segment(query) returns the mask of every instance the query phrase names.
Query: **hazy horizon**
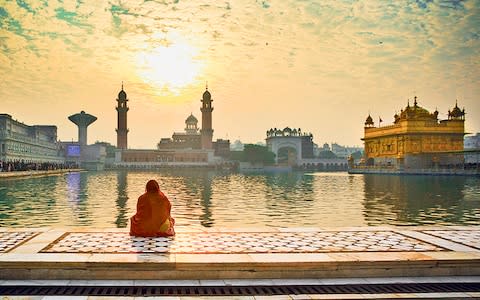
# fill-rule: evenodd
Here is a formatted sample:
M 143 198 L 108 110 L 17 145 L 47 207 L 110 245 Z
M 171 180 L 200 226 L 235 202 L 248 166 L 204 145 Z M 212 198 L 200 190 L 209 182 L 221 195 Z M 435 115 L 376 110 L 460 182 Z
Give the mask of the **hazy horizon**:
M 337 142 L 342 145 L 362 146 L 363 124 L 369 112 L 377 127 L 380 116 L 384 126 L 393 123 L 393 116 L 417 95 L 419 105 L 431 111 L 438 109 L 440 119 L 445 119 L 457 100 L 460 107 L 466 110 L 465 132 L 480 133 L 480 1 L 441 0 L 433 1 L 293 1 L 249 0 L 227 1 L 143 0 L 121 1 L 47 1 L 7 0 L 0 4 L 0 111 L 28 125 L 57 125 L 59 139 L 63 141 L 77 140 L 77 128 L 67 117 L 83 110 L 99 119 L 88 128 L 88 143 L 104 141 L 116 144 L 117 113 L 115 108 L 122 81 L 129 100 L 128 125 L 128 148 L 155 148 L 160 139 L 184 130 L 186 118 L 193 112 L 201 124 L 200 101 L 207 81 L 213 100 L 213 137 L 248 143 L 264 142 L 267 129 L 289 127 L 312 133 L 316 144 Z

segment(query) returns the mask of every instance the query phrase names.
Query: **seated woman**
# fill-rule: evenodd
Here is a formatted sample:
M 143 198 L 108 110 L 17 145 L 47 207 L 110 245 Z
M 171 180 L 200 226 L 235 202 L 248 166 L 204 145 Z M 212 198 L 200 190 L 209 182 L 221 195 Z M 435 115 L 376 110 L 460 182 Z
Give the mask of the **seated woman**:
M 175 235 L 174 226 L 174 220 L 171 216 L 171 204 L 167 197 L 160 191 L 158 182 L 154 180 L 147 181 L 146 192 L 138 198 L 136 214 L 130 218 L 131 224 L 130 235 L 135 236 L 150 237 L 167 236 L 171 236 Z

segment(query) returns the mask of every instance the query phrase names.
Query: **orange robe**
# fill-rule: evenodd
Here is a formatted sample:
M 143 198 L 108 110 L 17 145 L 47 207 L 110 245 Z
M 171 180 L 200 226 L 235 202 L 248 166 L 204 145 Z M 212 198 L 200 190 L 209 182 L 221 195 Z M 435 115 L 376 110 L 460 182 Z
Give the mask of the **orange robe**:
M 174 226 L 174 219 L 170 216 L 171 208 L 171 204 L 167 197 L 161 192 L 147 192 L 139 197 L 137 204 L 137 211 L 135 215 L 130 218 L 131 224 L 130 235 L 135 236 L 151 237 L 160 236 L 171 236 L 175 235 Z

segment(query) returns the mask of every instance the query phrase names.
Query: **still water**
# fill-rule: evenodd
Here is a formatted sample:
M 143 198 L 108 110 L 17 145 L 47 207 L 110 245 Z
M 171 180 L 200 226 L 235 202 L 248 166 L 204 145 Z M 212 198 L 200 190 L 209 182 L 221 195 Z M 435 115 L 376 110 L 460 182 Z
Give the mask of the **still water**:
M 150 179 L 157 179 L 162 189 L 172 202 L 172 213 L 178 224 L 195 227 L 241 227 L 262 226 L 285 227 L 320 226 L 358 226 L 387 224 L 396 225 L 480 225 L 480 177 L 440 176 L 350 175 L 346 173 L 300 173 L 260 174 L 224 173 L 197 170 L 154 172 L 132 171 L 78 172 L 55 176 L 20 179 L 0 179 L 0 226 L 18 227 L 69 226 L 126 227 L 130 216 L 134 215 L 138 196 L 144 192 L 146 182 Z

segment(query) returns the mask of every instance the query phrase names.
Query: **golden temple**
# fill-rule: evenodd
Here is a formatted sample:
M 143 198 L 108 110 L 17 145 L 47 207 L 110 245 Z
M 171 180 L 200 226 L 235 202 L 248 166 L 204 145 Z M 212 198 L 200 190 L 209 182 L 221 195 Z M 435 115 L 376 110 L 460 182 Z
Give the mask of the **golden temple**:
M 415 97 L 413 106 L 407 105 L 400 113 L 394 115 L 394 124 L 376 127 L 370 115 L 366 118 L 364 130 L 365 158 L 364 163 L 366 167 L 394 168 L 399 170 L 408 169 L 421 169 L 450 167 L 463 163 L 463 155 L 458 154 L 463 152 L 464 136 L 465 109 L 459 109 L 457 102 L 454 108 L 448 111 L 448 119 L 439 121 L 437 109 L 432 113 L 419 106 Z

